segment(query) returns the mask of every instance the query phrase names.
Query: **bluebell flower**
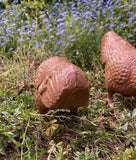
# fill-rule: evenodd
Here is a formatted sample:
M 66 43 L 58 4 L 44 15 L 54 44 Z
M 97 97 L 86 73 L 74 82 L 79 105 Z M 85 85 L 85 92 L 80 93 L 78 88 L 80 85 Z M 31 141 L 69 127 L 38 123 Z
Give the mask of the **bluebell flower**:
M 107 10 L 111 10 L 111 6 L 108 6 Z
M 46 52 L 42 52 L 42 55 L 46 54 L 44 53 Z
M 130 17 L 129 20 L 129 24 L 132 23 L 135 19 L 135 17 Z
M 25 40 L 21 38 L 17 40 L 19 41 L 18 42 L 24 41 Z
M 66 46 L 70 46 L 70 43 L 66 43 Z
M 61 18 L 57 19 L 57 22 L 64 22 L 66 20 L 64 18 Z
M 27 7 L 25 5 L 23 8 L 23 11 L 24 13 Z
M 44 18 L 46 19 L 43 19 L 43 23 L 48 23 L 49 25 L 50 22 L 48 18 Z
M 2 47 L 3 45 L 4 47 L 5 43 L 1 43 L 0 43 Z
M 91 27 L 89 31 L 91 32 L 96 30 L 95 29 L 94 27 L 93 27 Z
M 65 23 L 61 23 L 57 25 L 58 26 L 56 27 L 61 29 L 66 27 L 66 24 Z
M 24 27 L 25 29 L 29 28 L 29 25 L 25 25 Z
M 128 6 L 128 2 L 126 2 L 124 6 L 127 7 Z
M 112 10 L 111 15 L 114 15 L 116 13 L 113 11 Z
M 52 32 L 53 30 L 54 29 L 50 29 L 49 32 Z
M 86 6 L 86 9 L 90 9 L 90 7 L 88 6 Z
M 65 36 L 65 30 L 61 30 L 60 32 L 56 33 L 57 37 L 59 35 L 61 35 Z
M 74 22 L 78 21 L 82 18 L 79 17 L 75 19 L 72 21 Z
M 79 55 L 79 49 L 76 50 L 76 55 Z
M 70 41 L 74 42 L 72 41 L 77 41 L 77 39 L 73 39 Z
M 97 18 L 97 15 L 96 14 L 92 14 L 91 17 L 95 19 Z
M 57 45 L 59 46 L 60 45 L 65 42 L 63 41 L 57 41 L 56 44 Z
M 12 51 L 13 49 L 14 48 L 9 48 L 9 51 Z
M 0 39 L 6 39 L 6 37 L 4 36 L 0 36 Z
M 58 50 L 57 52 L 58 54 L 61 53 L 61 50 Z
M 136 32 L 136 29 L 134 29 L 134 32 Z
M 133 14 L 135 13 L 133 12 L 128 12 L 128 14 L 132 15 Z
M 123 27 L 125 25 L 122 23 L 120 23 L 120 26 Z
M 52 50 L 56 51 L 57 50 L 56 47 Z
M 43 45 L 42 44 L 41 45 L 38 41 L 35 46 L 38 48 L 39 48 Z
M 110 28 L 115 28 L 117 25 L 118 24 L 110 24 Z
M 34 24 L 37 22 L 33 19 L 31 22 Z
M 50 39 L 54 38 L 54 35 L 52 35 L 49 37 Z
M 23 35 L 24 33 L 22 30 L 20 33 L 19 31 L 19 35 Z
M 6 32 L 9 33 L 11 32 L 11 27 L 10 27 L 6 29 Z
M 72 39 L 73 37 L 73 35 L 71 35 L 68 37 Z
M 72 23 L 70 23 L 69 27 L 72 28 Z
M 62 15 L 64 17 L 68 14 L 67 10 L 66 12 L 63 12 Z
M 25 20 L 25 23 L 28 24 L 29 23 L 28 20 Z
M 52 24 L 48 24 L 50 25 L 47 25 L 46 29 L 53 27 L 52 26 Z
M 90 23 L 86 23 L 83 27 L 84 28 L 86 28 L 89 24 Z
M 12 27 L 17 25 L 16 24 L 16 23 L 12 23 Z
M 43 40 L 41 41 L 47 43 L 49 41 L 47 40 Z
M 120 20 L 122 17 L 123 16 L 120 16 L 116 19 Z

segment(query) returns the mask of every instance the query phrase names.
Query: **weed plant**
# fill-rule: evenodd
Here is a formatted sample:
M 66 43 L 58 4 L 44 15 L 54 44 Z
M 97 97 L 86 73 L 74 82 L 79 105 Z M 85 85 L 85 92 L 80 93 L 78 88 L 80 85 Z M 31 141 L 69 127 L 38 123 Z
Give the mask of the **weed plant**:
M 136 47 L 136 4 L 135 0 L 123 1 L 125 0 L 106 0 L 108 1 L 100 0 L 50 1 L 20 1 L 14 0 L 10 3 L 6 0 L 1 0 L 0 3 L 0 157 L 3 159 L 40 160 L 44 159 L 51 160 L 91 160 L 110 159 L 121 160 L 136 159 L 136 124 L 136 117 L 135 101 L 133 98 L 129 98 L 116 94 L 114 98 L 115 108 L 110 108 L 104 104 L 104 100 L 106 97 L 106 91 L 104 83 L 104 70 L 101 65 L 100 58 L 101 38 L 108 30 L 113 30 Z M 52 111 L 44 115 L 40 115 L 37 110 L 34 101 L 34 89 L 33 82 L 36 69 L 43 60 L 56 55 L 67 58 L 73 63 L 82 68 L 91 82 L 90 96 L 89 105 L 79 109 L 77 115 L 69 116 L 65 116 L 63 109 L 64 114 L 59 114 L 60 110 Z

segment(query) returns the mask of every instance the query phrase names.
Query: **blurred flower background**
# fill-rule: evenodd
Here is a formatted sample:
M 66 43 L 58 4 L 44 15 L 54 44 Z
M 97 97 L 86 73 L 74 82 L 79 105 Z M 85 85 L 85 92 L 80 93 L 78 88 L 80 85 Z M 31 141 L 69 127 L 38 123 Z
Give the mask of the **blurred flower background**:
M 136 46 L 136 39 L 135 41 L 136 33 L 136 4 L 135 0 L 123 1 L 125 0 L 82 0 L 84 1 L 78 0 L 66 2 L 67 1 L 48 1 L 48 3 L 45 1 L 30 1 L 28 2 L 24 1 L 20 2 L 16 0 L 9 4 L 8 1 L 1 0 L 1 4 L 5 5 L 3 9 L 1 6 L 0 13 L 0 46 L 1 54 L 5 56 L 12 56 L 18 49 L 18 47 L 27 48 L 27 52 L 30 52 L 35 55 L 37 51 L 38 52 L 44 52 L 48 55 L 58 55 L 66 57 L 81 67 L 87 68 L 91 67 L 92 59 L 94 60 L 94 56 L 97 60 L 99 58 L 100 50 L 100 42 L 102 37 L 104 33 L 110 30 L 114 30 L 116 32 L 135 46 Z

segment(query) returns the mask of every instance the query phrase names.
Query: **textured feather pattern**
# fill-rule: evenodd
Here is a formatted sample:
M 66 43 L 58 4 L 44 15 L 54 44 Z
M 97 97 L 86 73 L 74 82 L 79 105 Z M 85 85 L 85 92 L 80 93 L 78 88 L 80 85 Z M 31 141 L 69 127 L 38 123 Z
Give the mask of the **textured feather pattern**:
M 38 110 L 39 108 L 40 113 L 44 113 L 46 111 L 50 109 L 65 108 L 77 108 L 83 106 L 87 104 L 89 100 L 89 95 L 90 83 L 82 70 L 65 59 L 63 58 L 57 57 L 53 57 L 49 59 L 48 59 L 41 64 L 38 69 L 35 76 L 35 82 L 34 82 L 36 90 L 35 95 L 35 100 Z
M 105 82 L 106 88 L 111 98 L 114 93 L 120 93 L 124 95 L 131 96 L 135 96 L 136 98 L 136 48 L 134 47 L 128 42 L 123 39 L 113 31 L 110 31 L 104 35 L 102 39 L 101 54 L 101 58 L 102 64 L 105 64 Z

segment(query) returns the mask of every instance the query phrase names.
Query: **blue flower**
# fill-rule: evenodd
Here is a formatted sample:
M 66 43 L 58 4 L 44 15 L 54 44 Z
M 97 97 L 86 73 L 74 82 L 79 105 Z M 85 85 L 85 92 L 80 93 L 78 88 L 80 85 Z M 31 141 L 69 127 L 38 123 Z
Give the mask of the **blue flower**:
M 132 15 L 133 14 L 135 13 L 133 12 L 128 12 L 128 14 Z
M 136 32 L 136 29 L 134 29 L 134 32 Z
M 9 51 L 12 51 L 13 49 L 14 48 L 9 48 Z
M 122 23 L 120 23 L 120 26 L 123 27 L 125 25 Z
M 66 43 L 66 46 L 70 46 L 70 43 Z
M 61 53 L 61 50 L 58 50 L 57 52 L 58 54 Z
M 54 37 L 54 35 L 52 35 L 48 38 L 53 39 Z
M 38 41 L 35 46 L 38 48 L 40 48 L 42 46 Z
M 53 30 L 54 29 L 50 29 L 49 32 L 52 32 Z
M 57 22 L 64 22 L 66 20 L 64 18 L 61 18 L 57 19 Z
M 57 41 L 56 44 L 57 45 L 59 46 L 60 45 L 65 42 L 63 41 Z
M 1 43 L 1 46 L 4 46 L 5 44 L 6 43 Z
M 70 41 L 74 42 L 72 41 L 77 41 L 77 39 L 73 39 Z
M 83 27 L 84 28 L 86 28 L 89 24 L 90 23 L 86 23 Z
M 110 23 L 107 23 L 103 26 L 107 27 L 109 24 Z
M 42 52 L 42 55 L 46 54 L 44 53 L 46 52 Z
M 90 15 L 92 16 L 92 18 L 96 19 L 97 17 L 97 15 L 95 14 Z
M 71 35 L 68 37 L 72 39 L 73 37 L 73 35 Z
M 126 2 L 124 6 L 127 7 L 128 6 L 128 2 Z
M 24 41 L 25 40 L 21 38 L 17 40 L 19 41 L 18 42 Z
M 129 20 L 129 24 L 132 23 L 135 19 L 135 17 L 130 17 Z
M 61 35 L 65 36 L 65 30 L 63 30 L 55 34 L 58 36 L 59 35 Z
M 75 19 L 72 21 L 74 22 L 78 21 L 82 18 L 79 17 Z
M 110 28 L 115 28 L 117 25 L 118 24 L 110 24 Z
M 6 32 L 9 33 L 11 32 L 11 27 L 10 27 L 6 29 Z
M 43 38 L 42 42 L 46 42 L 44 43 L 48 42 L 48 40 L 44 40 Z
M 122 16 L 120 16 L 117 18 L 118 20 L 122 18 Z
M 76 50 L 76 55 L 79 55 L 79 49 Z
M 0 39 L 6 39 L 6 37 L 4 36 L 0 36 Z
M 63 22 L 59 24 L 58 23 L 57 28 L 60 28 L 61 29 L 66 27 L 66 24 Z
M 95 29 L 94 27 L 93 27 L 91 27 L 89 31 L 91 32 L 96 30 Z

